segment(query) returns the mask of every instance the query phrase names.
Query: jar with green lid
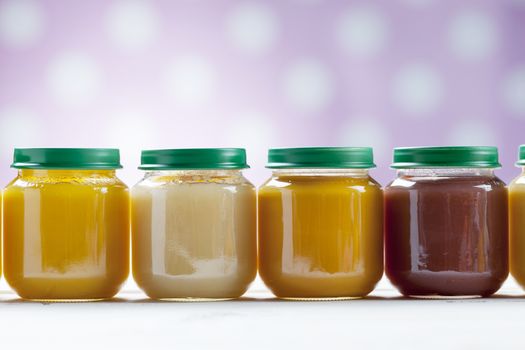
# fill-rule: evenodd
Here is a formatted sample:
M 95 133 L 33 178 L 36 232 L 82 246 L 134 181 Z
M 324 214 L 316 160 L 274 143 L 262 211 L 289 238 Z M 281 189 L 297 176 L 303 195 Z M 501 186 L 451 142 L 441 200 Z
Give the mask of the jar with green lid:
M 394 149 L 394 162 L 392 166 L 397 170 L 397 178 L 385 188 L 385 270 L 388 277 L 403 295 L 418 297 L 467 297 L 490 296 L 498 290 L 508 276 L 508 229 L 507 190 L 504 183 L 493 172 L 499 165 L 497 147 L 457 147 L 419 147 Z
M 521 286 L 525 288 L 525 145 L 520 145 L 518 159 L 516 166 L 521 167 L 521 173 L 509 184 L 509 221 L 510 243 L 510 270 L 513 277 Z
M 116 169 L 121 169 L 119 151 L 115 149 L 79 149 L 39 148 L 35 149 L 15 149 L 13 167 L 18 170 L 18 176 L 4 189 L 3 198 L 4 248 L 4 269 L 7 282 L 22 298 L 37 300 L 87 300 L 108 299 L 115 295 L 127 278 L 129 270 L 129 196 L 127 186 L 116 177 Z
M 247 168 L 245 149 L 216 148 L 212 149 L 176 149 L 143 151 L 140 169 L 145 171 L 144 177 L 132 190 L 132 218 L 133 276 L 140 288 L 151 298 L 171 300 L 210 300 L 238 298 L 243 295 L 256 275 L 257 260 L 256 251 L 256 195 L 254 186 L 243 176 L 242 170 Z
M 374 167 L 372 149 L 365 147 L 323 147 L 317 148 L 269 149 L 267 167 L 273 171 L 271 178 L 260 188 L 258 196 L 259 250 L 259 271 L 264 282 L 277 297 L 289 299 L 332 299 L 364 297 L 373 290 L 383 273 L 383 213 L 382 192 L 380 186 L 369 174 L 369 169 Z

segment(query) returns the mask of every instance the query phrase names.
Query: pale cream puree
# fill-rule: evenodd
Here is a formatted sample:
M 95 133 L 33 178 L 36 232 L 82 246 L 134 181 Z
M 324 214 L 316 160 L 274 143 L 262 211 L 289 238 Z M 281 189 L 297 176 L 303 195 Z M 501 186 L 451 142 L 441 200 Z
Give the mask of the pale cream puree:
M 139 286 L 152 298 L 164 299 L 208 298 L 212 299 L 235 298 L 243 294 L 256 276 L 256 197 L 254 187 L 240 175 L 240 171 L 222 170 L 224 171 L 166 171 L 153 173 L 132 189 L 133 275 Z

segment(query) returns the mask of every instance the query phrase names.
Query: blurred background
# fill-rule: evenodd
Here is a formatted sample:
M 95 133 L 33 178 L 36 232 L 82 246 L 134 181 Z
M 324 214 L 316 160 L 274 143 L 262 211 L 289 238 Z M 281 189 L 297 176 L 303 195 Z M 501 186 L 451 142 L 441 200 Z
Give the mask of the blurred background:
M 86 0 L 0 0 L 0 188 L 17 175 L 10 167 L 13 147 L 119 147 L 125 168 L 118 175 L 131 186 L 143 176 L 137 168 L 141 149 L 195 147 L 246 147 L 252 168 L 245 173 L 258 186 L 271 174 L 264 168 L 267 148 L 294 146 L 373 146 L 378 167 L 371 174 L 385 186 L 396 175 L 389 167 L 393 146 L 453 145 L 497 145 L 504 168 L 497 172 L 507 183 L 520 172 L 515 166 L 518 145 L 525 142 L 525 0 Z M 381 329 L 387 342 L 441 347 L 446 335 L 457 334 L 449 348 L 478 348 L 463 339 L 471 333 L 480 341 L 500 330 L 500 334 L 521 334 L 519 314 L 497 313 L 500 303 L 474 310 L 467 305 L 458 311 L 457 304 L 439 304 L 427 323 L 423 318 L 407 318 L 406 311 L 420 309 L 420 303 L 389 317 L 382 305 L 376 312 L 343 309 L 339 303 L 332 308 L 349 312 L 356 324 L 333 314 L 323 314 L 321 307 L 300 312 L 296 307 L 285 313 L 282 323 L 274 323 L 280 334 L 289 333 L 295 344 L 307 343 L 310 335 L 326 334 L 322 343 L 330 345 L 337 327 L 324 334 L 319 324 L 342 325 L 357 331 L 348 339 L 364 349 Z M 178 324 L 166 316 L 159 321 L 159 309 L 138 320 L 127 313 L 103 311 L 108 318 L 99 328 L 92 325 L 102 321 L 96 312 L 79 314 L 77 320 L 66 313 L 53 317 L 63 317 L 65 330 L 52 343 L 68 334 L 81 336 L 90 345 L 105 327 L 109 344 L 132 339 L 143 347 L 144 340 L 179 344 L 151 334 L 160 323 L 169 336 L 179 328 L 179 338 L 195 322 L 200 322 L 196 330 L 207 329 L 205 339 L 214 339 L 223 331 L 229 346 L 258 330 L 249 320 L 272 320 L 268 315 L 280 315 L 276 308 L 244 319 L 227 303 L 227 310 L 219 313 L 210 306 L 202 306 L 202 317 L 187 314 Z M 24 325 L 31 320 L 45 324 L 53 320 L 47 312 L 22 313 L 9 307 L 7 321 Z M 17 347 L 29 328 L 38 344 L 49 344 L 47 327 L 19 328 L 14 333 Z M 302 324 L 289 315 L 295 315 L 311 325 L 290 333 L 291 326 Z M 108 322 L 127 330 L 125 338 L 112 333 Z M 366 341 L 361 344 L 352 340 L 360 332 Z M 483 320 L 487 332 L 479 331 L 480 324 L 471 320 Z M 85 338 L 84 329 L 92 329 L 94 337 Z M 82 347 L 77 337 L 66 343 Z M 279 336 L 271 336 L 272 346 L 279 343 Z M 258 279 L 253 288 L 262 290 L 262 283 Z M 378 287 L 389 288 L 384 278 Z M 0 289 L 8 289 L 4 277 Z M 487 319 L 486 314 L 501 316 Z M 356 327 L 363 322 L 363 332 Z
M 270 174 L 264 168 L 267 147 L 373 145 L 378 167 L 372 174 L 384 185 L 395 175 L 388 167 L 393 146 L 468 144 L 499 146 L 504 167 L 498 174 L 507 182 L 519 172 L 513 167 L 519 143 L 525 143 L 525 0 L 275 0 L 72 0 L 0 0 L 0 181 L 4 186 L 15 174 L 9 167 L 13 147 L 117 147 L 122 150 L 124 166 L 121 176 L 130 186 L 142 176 L 137 169 L 140 149 L 190 147 L 246 147 L 252 168 L 246 174 L 257 186 Z
M 453 145 L 498 145 L 503 168 L 497 173 L 508 182 L 520 172 L 514 166 L 518 145 L 525 142 L 525 0 L 114 0 L 0 0 L 0 182 L 2 187 L 17 175 L 10 167 L 13 147 L 120 147 L 125 168 L 118 175 L 131 186 L 143 176 L 138 169 L 141 149 L 195 147 L 246 147 L 251 168 L 245 175 L 258 186 L 271 174 L 264 167 L 268 147 L 321 146 L 373 146 L 378 167 L 371 174 L 385 186 L 395 175 L 389 167 L 393 146 Z M 263 289 L 262 281 L 257 280 L 253 288 Z M 390 287 L 384 278 L 378 288 Z M 136 288 L 131 280 L 128 288 Z

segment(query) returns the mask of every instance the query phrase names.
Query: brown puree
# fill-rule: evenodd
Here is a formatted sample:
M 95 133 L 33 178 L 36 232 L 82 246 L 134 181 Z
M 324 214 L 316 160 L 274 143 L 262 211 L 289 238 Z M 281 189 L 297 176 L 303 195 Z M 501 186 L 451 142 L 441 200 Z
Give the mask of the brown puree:
M 417 296 L 441 295 L 446 296 L 489 296 L 498 290 L 508 275 L 508 236 L 507 191 L 503 182 L 494 176 L 464 175 L 451 177 L 421 177 L 401 176 L 392 182 L 385 190 L 385 265 L 386 273 L 390 280 L 404 295 Z

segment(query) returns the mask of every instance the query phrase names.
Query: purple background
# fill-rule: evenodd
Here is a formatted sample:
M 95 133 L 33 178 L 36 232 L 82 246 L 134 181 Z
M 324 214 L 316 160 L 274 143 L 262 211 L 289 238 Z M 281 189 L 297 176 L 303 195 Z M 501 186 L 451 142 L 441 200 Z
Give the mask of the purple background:
M 519 143 L 525 143 L 525 0 L 385 0 L 381 1 L 319 0 L 226 0 L 130 1 L 0 0 L 0 179 L 3 185 L 15 176 L 8 168 L 14 147 L 121 147 L 125 167 L 120 176 L 131 185 L 142 176 L 137 169 L 140 149 L 191 147 L 246 147 L 252 168 L 246 174 L 258 186 L 270 173 L 263 168 L 267 147 L 338 145 L 374 145 L 378 167 L 372 174 L 384 185 L 395 175 L 388 167 L 393 146 L 472 144 L 499 146 L 504 168 L 498 172 L 507 182 L 519 172 L 513 167 Z

